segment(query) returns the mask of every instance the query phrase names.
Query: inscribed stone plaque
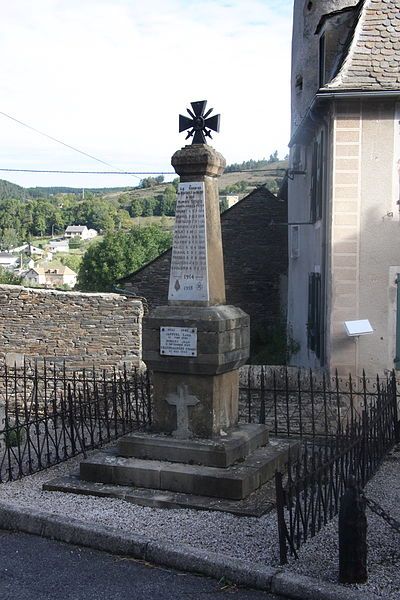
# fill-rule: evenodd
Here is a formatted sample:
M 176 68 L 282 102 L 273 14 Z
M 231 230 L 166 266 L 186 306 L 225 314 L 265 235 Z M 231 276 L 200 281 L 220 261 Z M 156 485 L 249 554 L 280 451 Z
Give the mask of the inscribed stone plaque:
M 175 220 L 168 300 L 209 301 L 206 231 L 204 182 L 189 182 L 179 184 Z
M 173 327 L 160 327 L 160 354 L 170 356 L 188 356 L 197 357 L 197 328 Z

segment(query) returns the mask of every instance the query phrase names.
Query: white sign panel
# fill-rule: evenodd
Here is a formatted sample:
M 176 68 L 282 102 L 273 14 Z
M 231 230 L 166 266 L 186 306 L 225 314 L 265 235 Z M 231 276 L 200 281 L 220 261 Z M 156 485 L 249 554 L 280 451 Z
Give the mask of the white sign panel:
M 352 337 L 369 334 L 373 333 L 373 329 L 368 319 L 361 320 L 345 321 L 345 329 L 348 336 Z
M 160 327 L 160 354 L 168 356 L 184 356 L 197 357 L 197 328 L 173 327 Z
M 199 301 L 209 301 L 207 260 L 207 241 L 205 210 L 205 197 L 204 182 L 179 183 L 174 231 L 168 300 Z

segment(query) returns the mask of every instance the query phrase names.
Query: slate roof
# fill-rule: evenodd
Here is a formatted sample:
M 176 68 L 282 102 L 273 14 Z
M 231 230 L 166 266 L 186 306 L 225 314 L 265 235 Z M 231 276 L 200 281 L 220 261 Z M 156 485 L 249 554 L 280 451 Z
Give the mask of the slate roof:
M 323 90 L 349 89 L 354 90 L 400 90 L 400 0 L 361 0 L 360 5 L 360 11 L 356 11 L 357 17 L 347 47 L 347 51 L 337 74 L 332 81 L 324 86 Z
M 87 229 L 87 227 L 85 226 L 79 226 L 81 225 L 76 226 L 72 225 L 74 226 L 69 226 L 66 228 L 66 232 L 71 233 L 81 233 Z

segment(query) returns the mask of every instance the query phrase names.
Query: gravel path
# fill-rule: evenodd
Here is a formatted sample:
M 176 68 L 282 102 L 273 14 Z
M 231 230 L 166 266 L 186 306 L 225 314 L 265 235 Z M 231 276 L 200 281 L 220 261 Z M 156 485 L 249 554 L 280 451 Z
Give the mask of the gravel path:
M 239 558 L 275 566 L 279 565 L 277 530 L 275 512 L 259 518 L 239 517 L 225 513 L 175 509 L 159 509 L 135 506 L 120 500 L 41 491 L 42 485 L 45 481 L 76 471 L 82 457 L 78 457 L 55 467 L 16 482 L 0 485 L 0 501 L 25 508 L 33 507 L 50 513 L 73 517 L 83 521 L 111 526 L 120 531 L 130 531 L 160 540 L 165 539 Z M 360 588 L 366 593 L 370 591 L 388 600 L 400 600 L 400 535 L 391 529 L 382 519 L 368 511 L 369 573 L 369 582 Z M 336 518 L 319 534 L 302 547 L 299 561 L 292 560 L 287 569 L 326 581 L 337 582 L 337 558 L 338 554 L 337 523 Z M 366 488 L 366 495 L 380 503 L 394 517 L 400 519 L 400 447 L 384 463 L 379 472 Z

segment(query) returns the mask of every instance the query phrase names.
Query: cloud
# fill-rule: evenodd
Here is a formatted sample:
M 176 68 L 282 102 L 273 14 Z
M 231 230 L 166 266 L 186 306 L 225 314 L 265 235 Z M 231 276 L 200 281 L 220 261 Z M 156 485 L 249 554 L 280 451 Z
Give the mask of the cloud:
M 203 0 L 154 0 L 146 3 L 141 0 L 38 0 L 34 1 L 21 0 L 2 9 L 2 34 L 0 38 L 0 53 L 4 58 L 0 83 L 0 109 L 47 132 L 125 169 L 169 169 L 170 155 L 185 142 L 177 130 L 177 116 L 194 100 L 206 99 L 222 115 L 220 132 L 212 143 L 232 162 L 267 156 L 277 148 L 283 153 L 289 137 L 289 109 L 291 2 L 270 0 L 227 1 Z M 0 117 L 0 132 L 3 142 L 0 152 L 0 166 L 29 164 L 39 167 L 97 169 L 98 165 Z M 41 183 L 37 176 L 29 181 Z M 82 178 L 78 185 L 84 185 L 87 179 Z M 106 185 L 102 178 L 98 186 Z

